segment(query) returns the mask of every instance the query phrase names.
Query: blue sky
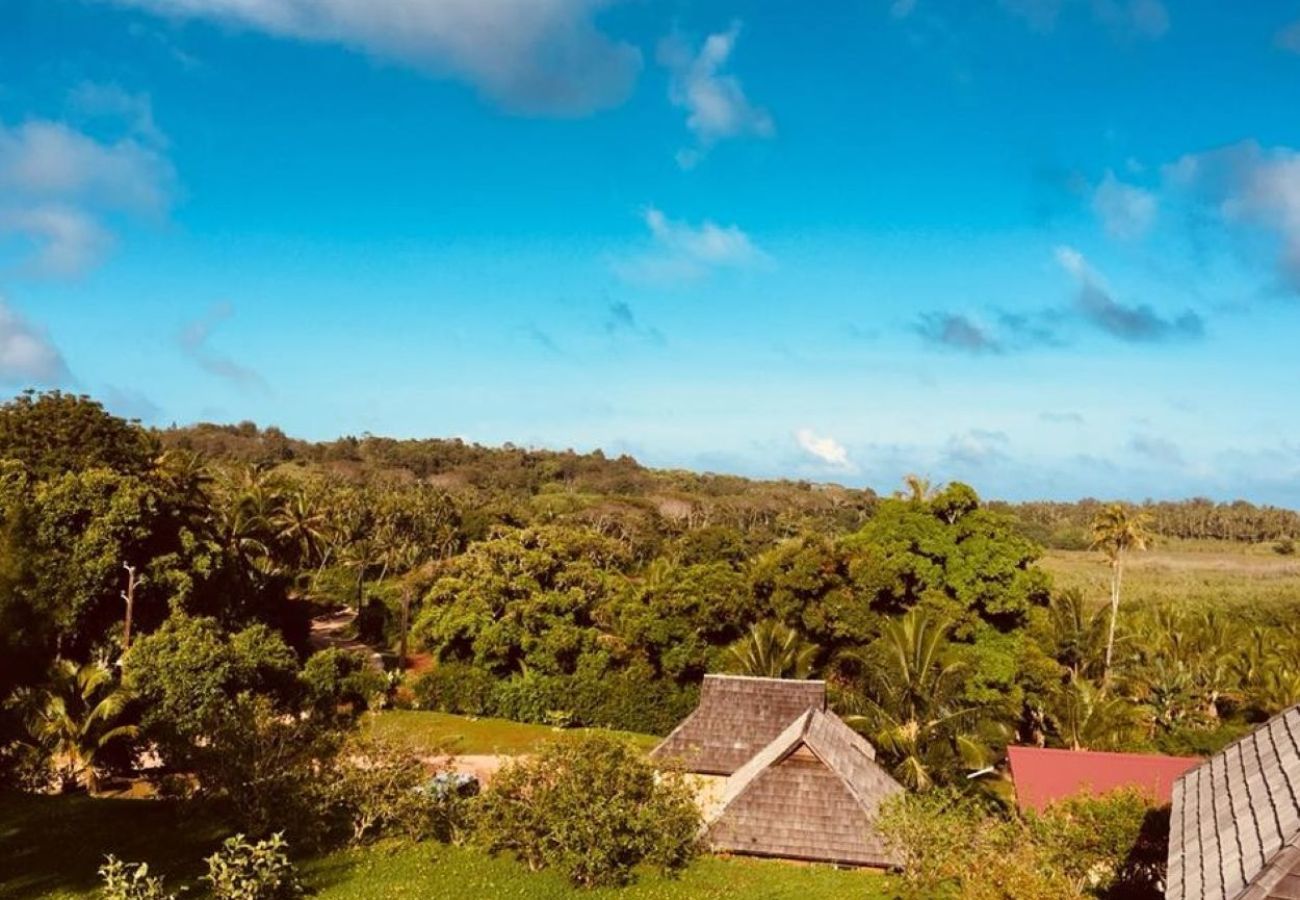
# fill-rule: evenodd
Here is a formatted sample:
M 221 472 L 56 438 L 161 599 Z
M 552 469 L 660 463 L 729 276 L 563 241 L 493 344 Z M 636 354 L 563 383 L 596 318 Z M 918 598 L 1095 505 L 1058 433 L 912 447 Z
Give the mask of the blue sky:
M 311 439 L 368 432 L 632 453 L 649 464 L 893 487 L 904 472 L 968 481 L 992 497 L 1239 497 L 1300 507 L 1300 423 L 1292 413 L 1300 372 L 1300 3 L 1223 4 L 1214 0 L 858 0 L 825 4 L 563 0 L 6 0 L 0 8 L 0 387 L 43 385 L 87 392 L 152 424 L 253 419 Z

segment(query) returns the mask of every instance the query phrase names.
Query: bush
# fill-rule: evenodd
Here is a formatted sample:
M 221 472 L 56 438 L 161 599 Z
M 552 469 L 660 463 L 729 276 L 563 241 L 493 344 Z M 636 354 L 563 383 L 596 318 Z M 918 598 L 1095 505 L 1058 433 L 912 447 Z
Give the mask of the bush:
M 497 683 L 497 678 L 483 668 L 457 663 L 445 663 L 426 671 L 413 681 L 412 690 L 420 708 L 458 714 L 480 716 L 495 714 L 496 706 L 493 696 Z
M 291 900 L 302 895 L 302 888 L 297 879 L 295 870 L 287 855 L 287 844 L 279 832 L 266 839 L 252 844 L 240 833 L 224 841 L 221 850 L 206 859 L 208 872 L 203 879 L 210 885 L 212 894 L 216 900 Z
M 1026 816 L 1030 833 L 1051 860 L 1077 884 L 1097 896 L 1160 897 L 1157 886 L 1163 883 L 1168 824 L 1167 814 L 1156 810 L 1146 796 L 1132 789 L 1122 789 L 1100 796 L 1081 794 L 1053 805 L 1042 813 Z
M 175 895 L 165 891 L 162 877 L 149 875 L 149 868 L 147 863 L 130 864 L 122 861 L 109 854 L 98 871 L 102 883 L 101 894 L 104 900 L 174 900 Z
M 357 739 L 346 746 L 337 769 L 332 775 L 330 791 L 353 844 L 384 833 L 396 833 L 417 839 L 432 837 L 447 841 L 459 837 L 466 819 L 463 797 L 457 792 L 437 789 L 426 774 L 426 764 L 419 756 L 404 748 L 378 741 Z
M 307 704 L 319 714 L 328 717 L 337 716 L 343 707 L 353 714 L 365 711 L 388 690 L 388 680 L 384 673 L 372 667 L 362 652 L 330 648 L 313 654 L 304 665 L 300 677 L 303 684 Z
M 532 869 L 556 868 L 579 886 L 618 885 L 632 881 L 636 867 L 644 862 L 670 872 L 683 868 L 698 851 L 699 814 L 688 786 L 676 775 L 661 776 L 630 746 L 608 736 L 591 735 L 548 745 L 532 758 L 510 763 L 498 774 L 478 804 L 477 834 L 491 852 L 510 851 Z
M 954 897 L 963 900 L 1077 900 L 1085 895 L 1033 840 L 1023 822 L 994 815 L 973 800 L 949 791 L 936 790 L 921 794 L 904 794 L 887 801 L 878 815 L 877 827 L 888 843 L 902 858 L 904 895 L 910 898 Z

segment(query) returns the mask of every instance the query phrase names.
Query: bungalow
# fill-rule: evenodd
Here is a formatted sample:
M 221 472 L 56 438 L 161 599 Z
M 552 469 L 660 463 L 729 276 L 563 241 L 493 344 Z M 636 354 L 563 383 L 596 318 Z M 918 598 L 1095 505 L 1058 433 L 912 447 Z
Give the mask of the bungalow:
M 826 708 L 825 682 L 707 674 L 698 706 L 651 754 L 654 759 L 679 766 L 696 778 L 708 843 L 715 851 L 882 868 L 896 866 L 899 860 L 874 829 L 873 820 L 881 801 L 904 790 L 875 760 L 875 748 Z
M 1300 897 L 1300 707 L 1292 707 L 1180 777 L 1173 786 L 1165 900 L 1293 900 Z

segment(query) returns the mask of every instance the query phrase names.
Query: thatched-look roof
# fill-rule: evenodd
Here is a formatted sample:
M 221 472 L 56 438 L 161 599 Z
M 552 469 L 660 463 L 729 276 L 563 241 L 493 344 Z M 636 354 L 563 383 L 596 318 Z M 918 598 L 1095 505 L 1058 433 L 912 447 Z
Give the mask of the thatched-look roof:
M 1182 776 L 1173 787 L 1166 892 L 1166 900 L 1293 900 L 1300 897 L 1300 707 L 1292 707 Z
M 810 708 L 727 780 L 721 804 L 708 826 L 708 839 L 714 850 L 855 865 L 891 867 L 899 861 L 874 830 L 874 817 L 881 802 L 904 789 L 874 762 L 874 748 L 833 714 Z
M 655 760 L 681 765 L 688 772 L 713 775 L 730 775 L 776 738 L 801 714 L 810 709 L 824 710 L 826 705 L 825 682 L 723 675 L 705 675 L 698 706 L 651 754 Z

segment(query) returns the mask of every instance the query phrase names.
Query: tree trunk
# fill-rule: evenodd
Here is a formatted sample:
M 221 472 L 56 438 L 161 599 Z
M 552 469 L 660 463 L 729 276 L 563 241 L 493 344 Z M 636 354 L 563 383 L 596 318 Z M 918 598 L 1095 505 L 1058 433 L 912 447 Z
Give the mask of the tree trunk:
M 409 586 L 403 588 L 401 604 L 401 624 L 398 659 L 398 670 L 403 671 L 406 667 L 409 614 L 411 598 L 411 590 Z
M 1102 684 L 1103 691 L 1108 688 L 1110 681 L 1116 626 L 1120 597 L 1122 574 L 1122 558 L 1117 556 L 1113 564 L 1112 577 L 1110 618 Z

